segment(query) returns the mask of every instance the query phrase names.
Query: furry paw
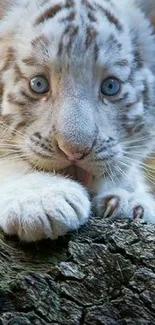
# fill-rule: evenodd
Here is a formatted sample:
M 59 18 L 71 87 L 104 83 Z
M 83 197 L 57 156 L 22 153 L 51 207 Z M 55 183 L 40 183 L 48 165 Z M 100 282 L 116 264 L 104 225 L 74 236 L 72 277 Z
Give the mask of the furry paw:
M 93 203 L 95 213 L 106 218 L 108 217 L 113 219 L 119 217 L 132 219 L 130 220 L 141 219 L 142 219 L 147 222 L 155 224 L 155 199 L 154 201 L 150 194 L 146 193 L 142 194 L 143 193 L 135 193 L 131 194 L 125 190 L 121 189 L 115 189 L 112 194 L 110 192 L 99 196 L 94 199 L 94 205 Z
M 0 204 L 0 226 L 4 231 L 6 233 L 11 235 L 14 234 L 18 235 L 20 239 L 28 242 L 40 240 L 44 238 L 49 238 L 54 239 L 65 234 L 69 231 L 78 228 L 88 220 L 90 212 L 90 202 L 86 191 L 81 185 L 71 180 L 56 176 L 46 175 L 42 173 L 37 173 L 34 175 L 28 175 L 14 183 L 9 187 L 7 186 L 0 195 L 1 199 Z
M 155 199 L 148 193 L 143 194 L 141 193 L 136 193 L 138 194 L 131 195 L 130 199 L 129 210 L 130 208 L 129 214 L 132 220 L 133 219 L 142 219 L 147 222 L 150 223 L 155 224 Z
M 99 216 L 103 216 L 105 218 L 109 217 L 114 218 L 115 218 L 118 216 L 127 216 L 129 209 L 129 193 L 126 191 L 122 189 L 116 189 L 112 192 L 108 192 L 95 198 L 93 204 L 94 210 Z

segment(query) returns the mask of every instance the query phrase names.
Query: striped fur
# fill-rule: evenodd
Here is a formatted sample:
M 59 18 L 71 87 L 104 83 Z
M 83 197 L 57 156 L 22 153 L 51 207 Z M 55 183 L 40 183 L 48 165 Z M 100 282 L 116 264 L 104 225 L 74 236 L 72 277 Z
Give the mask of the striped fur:
M 60 173 L 70 166 L 70 162 L 64 152 L 75 152 L 83 157 L 78 162 L 78 166 L 91 176 L 91 182 L 88 186 L 89 190 L 96 195 L 105 189 L 105 182 L 109 183 L 113 177 L 114 182 L 133 192 L 138 183 L 134 178 L 135 171 L 138 165 L 138 176 L 140 172 L 140 165 L 153 150 L 155 146 L 155 111 L 154 107 L 155 97 L 155 40 L 151 14 L 155 8 L 154 1 L 150 0 L 152 11 L 143 0 L 49 0 L 45 1 L 41 0 L 15 0 L 11 5 L 11 0 L 6 2 L 2 0 L 2 19 L 0 23 L 0 69 L 1 79 L 0 83 L 1 109 L 1 127 L 3 148 L 6 140 L 8 155 L 16 144 L 16 151 L 20 153 L 29 170 L 33 169 Z M 103 96 L 100 92 L 102 81 L 109 77 L 120 79 L 121 89 L 117 96 L 110 97 Z M 30 79 L 37 74 L 46 77 L 51 87 L 47 93 L 40 95 L 35 94 L 30 88 Z M 123 175 L 132 175 L 129 183 L 129 177 Z

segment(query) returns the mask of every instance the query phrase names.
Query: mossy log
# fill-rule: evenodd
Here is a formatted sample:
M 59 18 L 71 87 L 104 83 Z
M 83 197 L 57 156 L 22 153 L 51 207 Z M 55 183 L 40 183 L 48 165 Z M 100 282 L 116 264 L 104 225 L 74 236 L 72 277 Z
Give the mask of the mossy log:
M 155 325 L 155 227 L 141 222 L 131 222 L 124 220 L 118 220 L 114 222 L 98 218 L 92 218 L 86 226 L 76 233 L 69 235 L 54 242 L 48 240 L 32 245 L 23 244 L 14 238 L 9 238 L 0 233 L 0 325 L 46 325 L 51 324 L 62 325 Z

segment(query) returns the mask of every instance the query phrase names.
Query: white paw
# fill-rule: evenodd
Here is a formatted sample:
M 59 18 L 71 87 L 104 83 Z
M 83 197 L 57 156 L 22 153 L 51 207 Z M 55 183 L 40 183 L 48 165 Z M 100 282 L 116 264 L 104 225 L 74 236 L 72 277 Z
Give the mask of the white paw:
M 139 219 L 143 219 L 147 222 L 155 224 L 155 201 L 151 196 L 150 194 L 146 193 L 134 193 L 132 194 L 122 189 L 117 188 L 119 189 L 114 189 L 114 191 L 106 193 L 95 198 L 94 201 L 94 209 L 96 213 L 105 218 L 109 217 L 113 219 L 119 217 L 128 218 L 132 220 Z
M 110 191 L 100 195 L 94 199 L 94 204 L 93 204 L 95 212 L 101 216 L 106 217 L 104 218 L 110 217 L 114 218 L 118 216 L 127 216 L 127 215 L 129 211 L 129 194 L 126 190 L 119 188 L 118 188 L 111 191 Z
M 147 193 L 144 194 L 140 193 L 136 193 L 138 194 L 131 195 L 130 199 L 129 208 L 130 209 L 129 214 L 130 215 L 132 219 L 142 219 L 149 223 L 155 224 L 155 200 L 151 195 Z
M 28 175 L 15 182 L 9 187 L 8 185 L 0 191 L 0 226 L 4 231 L 6 233 L 11 235 L 14 234 L 18 235 L 20 239 L 28 242 L 35 241 L 45 238 L 55 239 L 59 236 L 66 234 L 69 230 L 77 229 L 88 220 L 90 212 L 90 202 L 86 191 L 81 185 L 71 180 L 63 178 L 63 177 L 47 175 L 42 173 L 33 173 L 35 174 Z

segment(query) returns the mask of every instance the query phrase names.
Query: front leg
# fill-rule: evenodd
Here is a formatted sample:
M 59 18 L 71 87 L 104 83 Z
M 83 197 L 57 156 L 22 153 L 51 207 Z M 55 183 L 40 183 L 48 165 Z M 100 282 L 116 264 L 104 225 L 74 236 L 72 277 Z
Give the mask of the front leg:
M 57 237 L 65 234 L 71 230 L 77 229 L 88 220 L 90 213 L 90 201 L 86 190 L 79 184 L 69 179 L 59 176 L 41 172 L 29 172 L 23 176 L 21 172 L 13 175 L 12 179 L 9 174 L 7 179 L 0 188 L 0 226 L 4 232 L 10 235 L 17 235 L 20 239 L 28 242 L 40 240 L 44 238 L 56 239 Z
M 147 222 L 155 224 L 155 199 L 151 193 L 148 187 L 145 183 L 142 175 L 137 170 L 137 177 L 131 177 L 131 184 L 128 183 L 126 179 L 125 180 L 121 179 L 120 182 L 120 187 L 116 187 L 110 180 L 104 181 L 99 191 L 97 196 L 94 198 L 93 205 L 95 213 L 106 218 L 109 217 L 113 219 L 119 217 L 128 218 L 132 220 L 137 218 L 143 219 Z

